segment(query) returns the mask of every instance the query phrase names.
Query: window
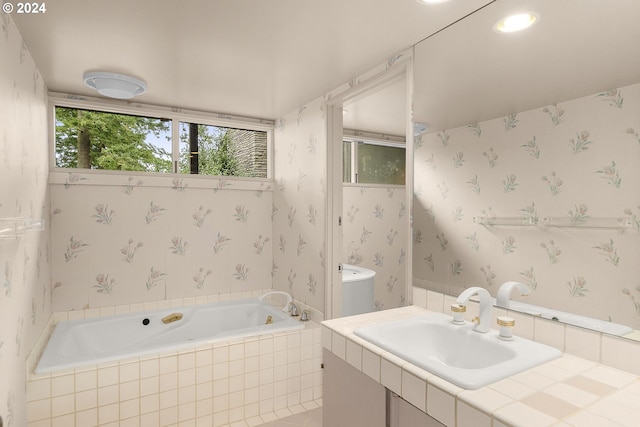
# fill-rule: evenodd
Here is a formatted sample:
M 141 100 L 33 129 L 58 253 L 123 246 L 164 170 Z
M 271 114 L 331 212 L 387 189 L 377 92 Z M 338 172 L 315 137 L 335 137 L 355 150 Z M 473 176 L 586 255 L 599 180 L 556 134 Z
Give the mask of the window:
M 382 143 L 367 141 L 353 140 L 343 140 L 343 182 L 350 183 L 362 183 L 396 185 L 405 185 L 405 149 L 403 144 L 389 143 Z
M 56 105 L 55 109 L 55 167 L 101 170 L 137 171 L 144 172 L 194 174 L 216 176 L 268 178 L 268 130 L 272 127 L 262 120 L 255 126 L 226 127 L 183 119 L 189 115 L 164 111 L 156 117 Z M 196 113 L 200 118 L 203 113 Z M 231 120 L 224 120 L 226 125 Z
M 171 119 L 155 118 L 62 107 L 55 107 L 55 167 L 70 168 L 158 172 L 172 172 L 171 143 Z
M 267 178 L 267 135 L 265 131 L 246 130 L 191 123 L 180 122 L 179 127 L 180 136 L 179 173 L 185 173 L 207 175 Z

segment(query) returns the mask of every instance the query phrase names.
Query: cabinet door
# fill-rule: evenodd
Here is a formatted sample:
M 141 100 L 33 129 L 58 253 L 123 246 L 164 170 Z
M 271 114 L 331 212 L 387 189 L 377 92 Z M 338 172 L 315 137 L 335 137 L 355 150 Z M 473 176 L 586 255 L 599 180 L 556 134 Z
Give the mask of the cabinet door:
M 323 427 L 385 427 L 386 419 L 386 393 L 384 387 L 327 350 L 323 348 Z
M 389 392 L 389 395 L 390 427 L 446 427 L 446 426 L 407 402 L 394 393 Z

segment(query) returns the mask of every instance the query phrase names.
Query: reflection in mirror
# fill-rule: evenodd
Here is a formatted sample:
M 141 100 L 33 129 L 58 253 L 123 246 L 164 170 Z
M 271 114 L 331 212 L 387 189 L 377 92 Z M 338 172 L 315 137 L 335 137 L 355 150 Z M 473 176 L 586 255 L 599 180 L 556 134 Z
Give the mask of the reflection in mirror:
M 415 139 L 413 284 L 456 296 L 468 286 L 484 286 L 495 298 L 502 282 L 521 281 L 530 291 L 525 303 L 541 308 L 557 310 L 561 322 L 573 314 L 640 330 L 640 265 L 636 260 L 640 252 L 640 208 L 637 196 L 640 189 L 640 57 L 636 41 L 640 39 L 636 17 L 640 15 L 640 2 L 621 0 L 598 2 L 544 0 L 532 1 L 499 0 L 415 45 L 414 121 L 429 124 L 429 129 Z M 541 17 L 535 25 L 519 33 L 499 34 L 491 28 L 496 21 L 517 9 L 533 11 Z M 611 333 L 632 338 L 639 332 L 624 328 Z M 515 291 L 511 297 L 512 310 L 525 298 Z
M 408 220 L 405 186 L 406 78 L 403 74 L 368 92 L 363 96 L 345 103 L 343 118 L 343 246 L 344 263 L 366 268 L 376 272 L 372 310 L 390 309 L 405 305 L 407 276 L 405 259 L 409 242 L 408 234 Z M 348 286 L 343 278 L 343 287 Z

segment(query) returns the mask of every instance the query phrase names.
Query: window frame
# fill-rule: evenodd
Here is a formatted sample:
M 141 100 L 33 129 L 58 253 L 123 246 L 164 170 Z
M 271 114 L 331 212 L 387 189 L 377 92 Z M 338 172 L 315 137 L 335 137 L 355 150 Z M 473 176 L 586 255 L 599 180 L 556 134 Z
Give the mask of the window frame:
M 275 125 L 274 120 L 252 118 L 219 113 L 206 112 L 169 107 L 164 107 L 146 104 L 108 100 L 94 97 L 72 95 L 50 92 L 48 95 L 49 131 L 49 165 L 52 172 L 87 174 L 110 174 L 140 176 L 161 176 L 173 178 L 194 178 L 214 180 L 231 180 L 269 182 L 273 181 L 273 136 Z M 56 107 L 71 108 L 116 114 L 131 115 L 160 119 L 170 119 L 172 124 L 171 158 L 172 164 L 172 172 L 123 171 L 119 170 L 72 168 L 65 168 L 56 166 L 56 151 L 55 140 L 56 118 Z M 211 126 L 266 132 L 267 140 L 267 174 L 266 178 L 256 177 L 243 177 L 216 175 L 184 174 L 178 172 L 180 139 L 179 138 L 179 122 L 194 123 Z

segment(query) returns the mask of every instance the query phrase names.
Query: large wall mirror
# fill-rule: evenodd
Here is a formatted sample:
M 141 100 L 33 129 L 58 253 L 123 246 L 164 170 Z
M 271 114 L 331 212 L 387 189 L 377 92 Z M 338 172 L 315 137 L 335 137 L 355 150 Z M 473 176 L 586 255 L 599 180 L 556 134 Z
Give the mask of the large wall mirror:
M 414 121 L 427 124 L 428 129 L 415 139 L 413 284 L 454 295 L 471 286 L 485 286 L 495 298 L 502 283 L 515 280 L 524 284 L 530 293 L 525 300 L 515 291 L 512 300 L 624 326 L 614 334 L 635 338 L 640 328 L 640 79 L 640 2 L 632 0 L 585 1 L 581 0 L 497 0 L 415 45 L 414 92 Z M 523 10 L 537 13 L 538 23 L 520 33 L 501 34 L 491 28 L 500 18 Z

